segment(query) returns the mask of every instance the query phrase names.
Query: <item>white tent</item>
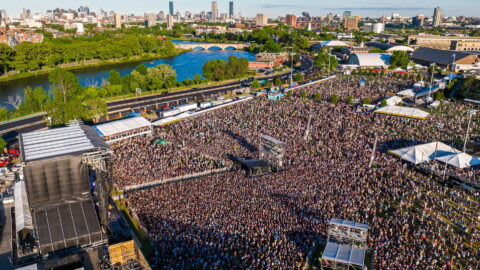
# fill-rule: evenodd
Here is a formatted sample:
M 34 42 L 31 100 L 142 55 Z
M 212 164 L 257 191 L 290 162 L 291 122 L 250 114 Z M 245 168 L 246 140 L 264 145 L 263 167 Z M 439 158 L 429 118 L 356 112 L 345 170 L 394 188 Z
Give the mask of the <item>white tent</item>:
M 27 197 L 25 186 L 25 181 L 18 181 L 14 186 L 14 193 L 15 215 L 15 227 L 17 233 L 22 232 L 31 232 L 33 229 L 33 225 L 32 218 Z
M 389 106 L 393 106 L 399 104 L 401 101 L 402 103 L 402 98 L 397 96 L 392 96 L 388 98 L 387 97 L 386 101 Z
M 127 118 L 115 121 L 105 123 L 94 126 L 94 128 L 102 137 L 115 135 L 121 133 L 126 132 L 140 128 L 147 127 L 151 126 L 151 123 L 143 117 L 139 116 L 137 117 Z
M 462 152 L 449 146 L 441 142 L 434 142 L 430 143 L 424 144 L 389 151 L 389 153 L 398 157 L 408 162 L 412 163 L 416 165 L 425 162 L 429 162 L 432 160 L 451 155 L 460 153 Z
M 408 107 L 396 106 L 386 106 L 374 111 L 377 113 L 392 115 L 405 117 L 419 119 L 425 119 L 430 114 L 426 112 L 418 109 Z
M 472 166 L 479 165 L 480 163 L 480 159 L 478 158 L 465 153 L 454 153 L 456 154 L 446 155 L 448 156 L 437 157 L 436 160 L 458 168 L 464 168 Z
M 321 42 L 322 47 L 350 47 L 350 45 L 342 41 L 336 40 L 329 40 L 331 41 L 327 41 Z

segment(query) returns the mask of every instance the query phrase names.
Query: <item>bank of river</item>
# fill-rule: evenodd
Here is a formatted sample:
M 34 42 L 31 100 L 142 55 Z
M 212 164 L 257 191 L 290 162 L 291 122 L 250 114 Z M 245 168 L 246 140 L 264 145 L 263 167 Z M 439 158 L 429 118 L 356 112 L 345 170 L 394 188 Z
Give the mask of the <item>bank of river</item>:
M 191 51 L 180 55 L 168 58 L 117 64 L 73 70 L 71 71 L 77 75 L 82 86 L 95 85 L 100 86 L 108 77 L 109 71 L 113 69 L 119 72 L 123 76 L 130 74 L 139 64 L 144 64 L 148 67 L 153 67 L 162 64 L 167 64 L 172 66 L 177 72 L 177 80 L 182 81 L 188 78 L 193 79 L 195 74 L 202 74 L 202 67 L 205 62 L 215 59 L 220 59 L 227 60 L 229 56 L 245 57 L 250 60 L 255 59 L 255 54 L 243 51 Z M 47 74 L 38 76 L 4 82 L 0 82 L 0 106 L 8 106 L 4 103 L 8 100 L 8 96 L 12 96 L 23 93 L 23 89 L 29 86 L 33 88 L 40 86 L 46 89 L 50 89 L 50 85 Z

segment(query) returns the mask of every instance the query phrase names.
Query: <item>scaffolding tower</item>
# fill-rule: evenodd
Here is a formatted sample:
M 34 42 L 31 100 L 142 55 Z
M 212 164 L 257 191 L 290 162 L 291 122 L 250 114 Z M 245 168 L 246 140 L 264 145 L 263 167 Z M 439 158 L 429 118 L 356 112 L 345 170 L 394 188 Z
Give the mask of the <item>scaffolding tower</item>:
M 368 225 L 360 223 L 332 218 L 329 223 L 328 233 L 328 237 L 327 241 L 342 244 L 354 246 L 361 248 L 367 246 L 368 230 Z
M 267 135 L 261 135 L 260 138 L 261 141 L 260 158 L 265 159 L 274 167 L 278 170 L 283 169 L 283 159 L 285 151 L 284 147 L 284 143 L 278 140 Z

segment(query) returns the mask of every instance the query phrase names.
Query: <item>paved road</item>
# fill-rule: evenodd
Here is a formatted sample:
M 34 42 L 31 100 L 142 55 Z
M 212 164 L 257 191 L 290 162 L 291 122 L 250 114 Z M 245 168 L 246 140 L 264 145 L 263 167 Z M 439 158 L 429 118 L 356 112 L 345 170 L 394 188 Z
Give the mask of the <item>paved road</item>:
M 11 204 L 4 205 L 0 200 L 0 232 L 1 230 L 0 238 L 1 236 L 0 243 L 0 269 L 13 269 L 12 263 L 11 252 L 11 241 L 12 241 L 11 237 L 12 229 L 11 231 L 12 222 L 10 212 L 11 208 Z

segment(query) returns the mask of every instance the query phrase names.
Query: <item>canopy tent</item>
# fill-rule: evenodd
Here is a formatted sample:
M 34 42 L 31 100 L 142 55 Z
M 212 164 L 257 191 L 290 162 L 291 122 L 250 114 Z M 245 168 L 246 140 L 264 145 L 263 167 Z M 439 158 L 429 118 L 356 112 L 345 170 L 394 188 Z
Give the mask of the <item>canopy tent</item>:
M 458 168 L 464 168 L 473 166 L 478 165 L 480 164 L 480 159 L 478 158 L 465 153 L 454 153 L 456 154 L 446 155 L 448 156 L 437 157 L 436 160 Z
M 25 185 L 25 181 L 20 181 L 15 184 L 14 189 L 15 218 L 15 229 L 18 234 L 20 239 L 24 239 L 27 234 L 33 232 L 33 225 L 32 218 L 26 192 Z
M 424 119 L 428 117 L 429 113 L 426 112 L 418 109 L 408 107 L 396 106 L 386 106 L 376 110 L 374 111 L 377 113 L 392 115 L 411 118 L 420 119 Z
M 426 162 L 430 162 L 432 160 L 451 155 L 460 153 L 462 152 L 449 146 L 441 142 L 431 142 L 433 143 L 428 143 L 399 149 L 395 150 L 388 151 L 389 153 L 415 165 Z
M 134 117 L 106 123 L 94 126 L 94 128 L 102 137 L 111 136 L 117 134 L 126 132 L 140 128 L 147 127 L 151 126 L 151 124 L 148 120 L 143 117 L 139 116 L 140 117 Z
M 388 106 L 394 106 L 400 103 L 401 101 L 402 103 L 402 98 L 397 96 L 392 96 L 386 99 L 386 101 Z
M 322 258 L 324 260 L 346 264 L 355 266 L 359 266 L 363 268 L 364 264 L 365 254 L 366 253 L 365 249 L 352 246 L 343 245 L 337 244 L 339 243 L 328 242 L 323 253 Z
M 345 42 L 337 40 L 328 40 L 330 41 L 325 41 L 321 42 L 321 46 L 324 47 L 350 47 L 350 45 Z

